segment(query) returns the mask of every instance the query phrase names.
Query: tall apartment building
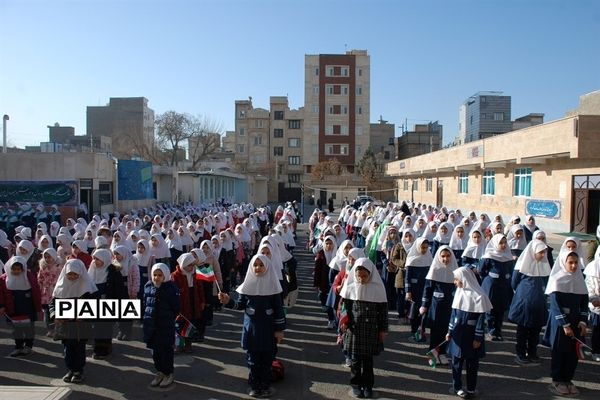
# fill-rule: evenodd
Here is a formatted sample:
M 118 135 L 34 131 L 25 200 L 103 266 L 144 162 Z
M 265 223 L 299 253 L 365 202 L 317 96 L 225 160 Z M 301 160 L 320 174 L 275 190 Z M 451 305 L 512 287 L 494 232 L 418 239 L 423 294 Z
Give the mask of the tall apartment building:
M 133 97 L 129 98 L 111 98 L 106 106 L 87 106 L 87 134 L 94 136 L 109 136 L 112 140 L 112 151 L 118 157 L 128 158 L 141 155 L 140 147 L 145 146 L 151 148 L 154 142 L 154 111 L 148 107 L 148 99 L 141 97 Z
M 369 145 L 370 125 L 370 57 L 365 50 L 352 50 L 342 54 L 305 55 L 305 108 L 303 155 L 302 162 L 305 166 L 305 172 L 310 173 L 312 166 L 336 157 L 349 172 L 354 172 L 354 166 Z
M 466 143 L 477 140 L 508 132 L 512 130 L 511 114 L 511 97 L 501 95 L 502 92 L 479 92 L 469 97 L 459 108 L 459 144 Z

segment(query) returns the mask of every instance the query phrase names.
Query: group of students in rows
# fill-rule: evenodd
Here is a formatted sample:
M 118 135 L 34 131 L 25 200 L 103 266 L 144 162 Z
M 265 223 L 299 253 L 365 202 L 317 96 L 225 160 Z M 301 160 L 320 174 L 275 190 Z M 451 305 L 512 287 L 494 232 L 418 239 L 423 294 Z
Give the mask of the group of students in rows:
M 32 353 L 35 335 L 34 323 L 43 312 L 49 336 L 62 341 L 67 372 L 63 380 L 70 383 L 82 383 L 86 357 L 86 342 L 93 338 L 93 359 L 104 359 L 112 353 L 112 340 L 115 321 L 60 320 L 55 318 L 56 299 L 141 299 L 143 309 L 143 340 L 151 350 L 157 374 L 149 385 L 165 388 L 173 383 L 174 352 L 193 352 L 192 343 L 203 341 L 206 327 L 212 324 L 213 310 L 223 304 L 231 308 L 245 309 L 242 347 L 247 351 L 251 396 L 270 397 L 271 366 L 276 353 L 276 344 L 282 340 L 285 327 L 284 306 L 292 306 L 297 296 L 296 263 L 293 255 L 295 218 L 292 205 L 288 205 L 285 215 L 274 216 L 268 207 L 256 209 L 250 203 L 227 208 L 207 205 L 163 206 L 153 209 L 134 211 L 125 215 L 115 214 L 111 219 L 94 216 L 90 222 L 68 219 L 65 227 L 52 224 L 48 232 L 44 222 L 37 224 L 36 235 L 32 237 L 30 227 L 17 227 L 13 242 L 0 229 L 0 244 L 3 273 L 0 277 L 0 316 L 5 316 L 13 331 L 15 346 L 12 357 L 26 356 Z M 118 321 L 118 340 L 132 340 L 132 321 Z M 180 334 L 178 344 L 175 326 L 179 323 L 193 327 L 196 335 Z M 230 299 L 229 292 L 234 288 L 237 294 Z
M 378 207 L 368 202 L 360 208 L 344 207 L 337 221 L 316 209 L 309 221 L 310 233 L 309 243 L 315 255 L 314 286 L 318 289 L 319 299 L 328 317 L 328 329 L 338 329 L 338 342 L 343 344 L 347 365 L 352 369 L 354 394 L 358 397 L 371 397 L 373 384 L 372 359 L 367 364 L 367 380 L 355 361 L 378 353 L 387 328 L 387 319 L 363 316 L 370 323 L 351 330 L 353 335 L 369 337 L 375 347 L 367 351 L 347 346 L 348 326 L 344 321 L 346 303 L 342 289 L 346 281 L 355 275 L 356 260 L 365 256 L 374 267 L 374 281 L 381 282 L 377 297 L 380 313 L 387 315 L 387 310 L 396 310 L 399 320 L 410 324 L 410 342 L 426 342 L 426 328 L 429 328 L 430 365 L 451 364 L 453 375 L 453 390 L 460 397 L 467 398 L 475 396 L 479 359 L 485 355 L 484 337 L 494 341 L 503 341 L 503 323 L 507 314 L 508 320 L 516 324 L 516 362 L 522 365 L 539 363 L 538 347 L 541 330 L 545 327 L 543 342 L 552 349 L 551 373 L 552 381 L 551 388 L 555 393 L 577 395 L 579 391 L 572 381 L 578 363 L 577 344 L 585 341 L 588 325 L 591 329 L 592 359 L 600 362 L 600 250 L 596 251 L 594 259 L 588 263 L 580 242 L 576 237 L 566 237 L 555 262 L 544 232 L 537 227 L 533 216 L 526 216 L 526 224 L 521 224 L 518 216 L 513 217 L 509 226 L 505 226 L 501 216 L 496 216 L 492 222 L 486 214 L 463 216 L 459 210 L 435 209 L 430 206 L 402 202 Z M 467 385 L 463 388 L 461 377 L 462 366 L 466 363 Z

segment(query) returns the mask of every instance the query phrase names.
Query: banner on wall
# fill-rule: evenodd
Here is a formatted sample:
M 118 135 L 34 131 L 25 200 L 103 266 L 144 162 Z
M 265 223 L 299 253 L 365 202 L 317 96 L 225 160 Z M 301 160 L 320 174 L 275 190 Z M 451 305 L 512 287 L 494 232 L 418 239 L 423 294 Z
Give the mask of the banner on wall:
M 560 213 L 561 205 L 560 201 L 546 200 L 542 200 L 528 199 L 525 203 L 525 213 L 529 215 L 533 215 L 535 217 L 539 217 L 555 219 L 560 219 Z
M 140 200 L 153 198 L 152 175 L 152 163 L 147 161 L 125 160 L 118 160 L 118 200 Z
M 0 202 L 16 203 L 19 202 L 42 203 L 46 205 L 77 206 L 77 196 L 78 186 L 76 181 L 5 181 L 0 183 Z

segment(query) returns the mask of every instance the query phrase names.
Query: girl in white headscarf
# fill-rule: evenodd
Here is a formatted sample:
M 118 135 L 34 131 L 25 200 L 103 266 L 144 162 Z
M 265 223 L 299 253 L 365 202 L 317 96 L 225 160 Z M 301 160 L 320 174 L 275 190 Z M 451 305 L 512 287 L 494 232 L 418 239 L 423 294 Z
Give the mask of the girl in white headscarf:
M 545 293 L 548 295 L 550 304 L 549 316 L 544 337 L 544 342 L 549 343 L 552 351 L 551 369 L 552 381 L 551 389 L 560 395 L 578 395 L 579 391 L 572 382 L 578 363 L 578 357 L 576 349 L 576 342 L 573 338 L 584 340 L 587 328 L 588 306 L 588 292 L 582 272 L 584 267 L 581 261 L 581 257 L 574 251 L 566 250 L 560 252 L 557 260 L 551 271 Z
M 154 264 L 154 259 L 151 250 L 150 246 L 149 241 L 144 239 L 140 239 L 137 243 L 137 248 L 135 253 L 132 258 L 132 266 L 137 266 L 139 271 L 140 279 L 140 285 L 138 289 L 137 297 L 142 300 L 143 297 L 143 290 L 145 285 L 149 279 L 149 270 L 150 266 Z
M 250 385 L 250 396 L 255 397 L 268 397 L 272 395 L 272 391 L 270 387 L 271 379 L 271 365 L 277 350 L 277 343 L 281 343 L 285 326 L 285 319 L 281 296 L 282 288 L 269 259 L 262 255 L 256 255 L 251 259 L 248 271 L 243 282 L 236 290 L 240 295 L 238 301 L 232 302 L 226 293 L 219 293 L 220 302 L 230 308 L 245 310 L 241 339 L 242 347 L 246 352 L 250 372 L 248 381 Z
M 321 306 L 325 308 L 328 294 L 330 289 L 329 274 L 330 269 L 329 264 L 336 254 L 337 246 L 334 236 L 326 236 L 323 243 L 323 248 L 317 253 L 314 265 L 313 286 L 318 289 L 318 294 Z M 329 318 L 328 329 L 334 329 L 335 325 L 335 318 L 330 313 L 327 318 Z
M 157 263 L 152 266 L 151 273 L 151 278 L 144 287 L 144 303 L 145 305 L 143 323 L 143 340 L 151 350 L 155 368 L 158 372 L 151 382 L 150 386 L 168 387 L 174 382 L 174 352 L 175 320 L 180 310 L 180 300 L 179 291 L 171 279 L 169 268 L 165 263 Z
M 539 240 L 532 240 L 519 257 L 516 263 L 512 278 L 512 287 L 515 292 L 509 310 L 508 319 L 517 325 L 516 336 L 516 363 L 523 365 L 534 363 L 539 363 L 540 359 L 537 355 L 537 347 L 541 330 L 546 322 L 546 298 L 544 294 L 544 288 L 551 270 L 551 267 L 547 259 L 547 245 Z
M 172 274 L 172 280 L 177 286 L 180 292 L 181 314 L 184 317 L 195 327 L 200 327 L 202 314 L 205 304 L 205 298 L 203 286 L 203 281 L 197 278 L 195 270 L 196 268 L 196 259 L 192 253 L 184 253 L 178 258 L 176 270 Z M 194 338 L 190 337 L 184 337 L 184 343 L 178 346 L 177 351 L 189 353 L 193 351 L 192 346 L 192 342 Z
M 129 247 L 125 246 L 117 246 L 113 251 L 113 255 L 114 257 L 112 262 L 115 267 L 121 274 L 129 299 L 136 299 L 140 285 L 140 275 L 139 268 L 137 268 L 129 250 Z M 120 329 L 116 339 L 126 341 L 131 338 L 132 323 L 131 319 L 126 321 L 119 321 L 118 325 Z
M 51 302 L 52 294 L 62 269 L 62 265 L 59 259 L 57 252 L 52 247 L 43 251 L 42 256 L 39 262 L 39 271 L 37 275 L 37 279 L 41 294 L 42 308 L 44 312 L 44 320 L 46 327 L 48 330 L 47 336 L 53 336 L 53 330 L 54 326 L 51 322 L 49 310 L 49 305 Z
M 437 249 L 443 245 L 449 245 L 452 235 L 454 227 L 450 222 L 442 222 L 439 227 L 433 240 L 433 244 L 431 248 L 433 254 L 437 253 Z
M 63 381 L 67 383 L 80 383 L 84 380 L 83 372 L 86 362 L 85 348 L 90 328 L 89 324 L 82 320 L 75 321 L 59 320 L 55 320 L 57 333 L 55 337 L 62 340 L 64 351 L 64 358 L 66 366 L 68 370 L 67 374 L 63 377 Z M 52 294 L 53 299 L 78 299 L 90 298 L 97 290 L 97 288 L 88 274 L 85 266 L 81 260 L 76 259 L 72 259 L 67 261 L 61 272 Z M 54 315 L 55 304 L 54 300 L 50 304 L 50 313 Z
M 495 234 L 487 245 L 487 246 L 481 262 L 478 268 L 479 275 L 482 279 L 482 287 L 492 303 L 494 308 L 488 313 L 486 317 L 489 333 L 492 337 L 492 341 L 503 341 L 502 330 L 504 313 L 510 305 L 512 299 L 513 291 L 511 285 L 511 280 L 514 267 L 514 263 L 513 256 L 508 248 L 506 237 L 502 234 Z
M 591 341 L 593 357 L 595 361 L 600 362 L 600 247 L 598 247 L 594 258 L 586 267 L 584 271 L 586 285 L 588 289 L 589 301 L 588 307 L 590 311 L 589 318 L 589 324 L 592 330 Z
M 426 320 L 425 326 L 430 327 L 430 337 L 429 350 L 435 349 L 440 343 L 444 343 L 439 347 L 436 361 L 442 364 L 448 364 L 448 360 L 446 356 L 446 344 L 444 341 L 450 319 L 454 288 L 454 278 L 453 271 L 457 269 L 458 265 L 452 249 L 449 246 L 445 245 L 438 249 L 434 257 L 426 278 L 426 282 L 423 294 L 422 305 L 418 311 Z M 430 359 L 430 365 L 433 365 L 434 361 Z
M 527 245 L 527 241 L 525 238 L 523 225 L 519 224 L 513 224 L 510 229 L 507 236 L 507 240 L 508 246 L 515 260 L 519 257 Z
M 478 281 L 481 282 L 476 269 L 479 264 L 480 259 L 483 257 L 487 244 L 484 238 L 482 233 L 477 229 L 472 229 L 469 234 L 469 239 L 465 248 L 462 254 L 462 266 L 466 266 L 473 270 L 476 273 Z
M 220 263 L 218 257 L 214 252 L 213 242 L 210 240 L 205 240 L 201 242 L 200 248 L 203 252 L 206 258 L 202 266 L 211 266 L 214 272 L 216 278 L 216 282 L 204 282 L 205 304 L 205 309 L 202 316 L 202 323 L 200 327 L 198 327 L 199 331 L 199 337 L 203 338 L 205 326 L 211 325 L 213 320 L 213 303 L 217 303 L 214 300 L 219 291 L 218 288 L 223 288 L 223 281 Z
M 352 377 L 351 382 L 353 396 L 369 398 L 373 395 L 372 389 L 374 385 L 373 356 L 380 354 L 383 348 L 383 343 L 388 331 L 388 305 L 385 287 L 374 264 L 367 258 L 361 258 L 356 261 L 353 269 L 350 273 L 340 293 L 343 303 L 343 309 L 348 313 L 340 318 L 340 327 L 343 333 L 343 349 L 350 356 L 351 362 Z
M 401 235 L 400 242 L 397 243 L 392 250 L 389 261 L 391 266 L 396 269 L 396 274 L 393 282 L 396 296 L 396 303 L 395 305 L 398 317 L 403 323 L 407 323 L 407 313 L 405 295 L 405 287 L 406 261 L 407 255 L 414 243 L 417 236 L 415 232 L 412 228 L 407 228 L 401 231 Z
M 485 357 L 484 334 L 485 313 L 489 312 L 492 308 L 491 302 L 480 286 L 472 270 L 466 267 L 460 267 L 454 271 L 454 281 L 456 288 L 452 305 L 452 311 L 446 337 L 447 343 L 447 354 L 452 357 L 452 364 L 453 387 L 454 393 L 463 398 L 475 396 L 476 392 L 479 359 Z M 464 391 L 461 379 L 463 364 L 466 364 L 467 376 L 467 390 Z
M 28 271 L 27 260 L 21 256 L 13 256 L 5 265 L 5 272 L 0 278 L 0 302 L 3 306 L 4 312 L 13 328 L 13 335 L 15 342 L 15 350 L 9 355 L 12 357 L 25 356 L 31 354 L 35 335 L 34 322 L 41 311 L 41 296 L 39 287 L 34 274 Z
M 429 241 L 424 237 L 419 237 L 408 253 L 406 261 L 405 296 L 406 301 L 410 302 L 410 306 L 409 317 L 411 325 L 411 337 L 408 339 L 415 342 L 425 342 L 424 338 L 417 335 L 421 322 L 421 316 L 418 311 L 421 305 L 427 272 L 433 261 L 433 258 L 429 249 Z
M 458 266 L 462 266 L 462 255 L 467 245 L 469 237 L 464 226 L 462 224 L 455 226 L 450 240 L 449 245 L 453 252 L 458 265 Z

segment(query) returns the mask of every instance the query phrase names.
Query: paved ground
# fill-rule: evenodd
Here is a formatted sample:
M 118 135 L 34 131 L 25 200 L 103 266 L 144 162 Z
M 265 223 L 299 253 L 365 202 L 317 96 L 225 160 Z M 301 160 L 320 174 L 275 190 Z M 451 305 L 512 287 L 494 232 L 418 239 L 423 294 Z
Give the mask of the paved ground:
M 176 385 L 169 391 L 150 390 L 147 386 L 151 379 L 152 359 L 140 341 L 115 342 L 113 358 L 105 361 L 88 360 L 86 371 L 87 379 L 83 385 L 69 385 L 73 391 L 68 399 L 164 399 L 168 398 L 227 399 L 249 398 L 246 394 L 247 370 L 239 343 L 242 317 L 240 312 L 227 310 L 215 314 L 215 324 L 208 329 L 206 343 L 194 344 L 194 354 L 176 356 Z M 299 262 L 300 297 L 297 304 L 288 315 L 289 326 L 278 356 L 283 360 L 286 370 L 285 380 L 274 385 L 277 391 L 275 399 L 349 399 L 349 370 L 342 365 L 343 359 L 332 332 L 326 329 L 326 316 L 317 305 L 314 289 L 310 287 L 313 258 L 300 247 L 296 251 Z M 407 342 L 408 326 L 400 325 L 391 312 L 390 332 L 384 353 L 375 359 L 376 375 L 376 391 L 380 399 L 456 399 L 448 394 L 451 378 L 449 367 L 430 368 L 425 357 L 426 345 L 418 345 Z M 514 361 L 514 325 L 508 324 L 503 343 L 486 343 L 488 355 L 480 364 L 479 381 L 480 398 L 553 398 L 549 391 L 549 350 L 544 348 L 539 351 L 543 361 L 540 366 L 520 367 Z M 31 357 L 14 359 L 7 356 L 13 343 L 5 323 L 0 322 L 0 385 L 47 386 L 68 386 L 60 380 L 65 371 L 61 344 L 42 336 L 36 337 L 35 352 Z M 582 389 L 581 399 L 600 399 L 600 364 L 584 361 L 578 367 L 575 383 Z M 299 243 L 305 243 L 305 234 L 301 233 Z M 136 337 L 141 337 L 140 329 L 135 326 Z M 4 398 L 0 386 L 0 399 Z M 40 325 L 38 333 L 43 333 Z

